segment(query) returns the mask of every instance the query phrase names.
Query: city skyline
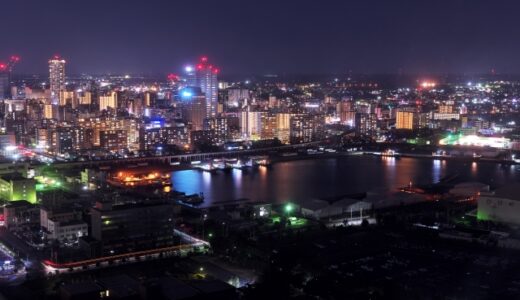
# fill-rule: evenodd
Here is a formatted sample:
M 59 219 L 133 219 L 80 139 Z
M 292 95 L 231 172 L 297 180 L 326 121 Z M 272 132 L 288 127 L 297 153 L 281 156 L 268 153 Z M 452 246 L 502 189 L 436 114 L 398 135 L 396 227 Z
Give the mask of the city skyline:
M 0 26 L 5 29 L 2 36 L 7 43 L 0 50 L 0 59 L 15 53 L 24 57 L 17 69 L 21 73 L 44 73 L 46 60 L 56 53 L 71 59 L 70 74 L 91 73 L 169 73 L 202 55 L 208 55 L 225 67 L 225 74 L 286 74 L 405 73 L 482 73 L 519 74 L 520 65 L 515 58 L 520 49 L 520 43 L 511 38 L 519 34 L 513 15 L 519 4 L 512 1 L 501 1 L 491 6 L 488 1 L 476 1 L 469 4 L 463 1 L 438 1 L 425 4 L 414 1 L 328 1 L 323 5 L 311 1 L 258 3 L 198 1 L 180 4 L 157 0 L 145 3 L 138 1 L 112 2 L 90 1 L 88 6 L 75 1 L 56 1 L 46 2 L 28 0 L 4 3 L 5 11 L 23 12 L 23 23 L 17 14 L 7 14 L 0 21 Z M 38 24 L 47 24 L 38 32 Z M 37 30 L 36 35 L 25 38 Z

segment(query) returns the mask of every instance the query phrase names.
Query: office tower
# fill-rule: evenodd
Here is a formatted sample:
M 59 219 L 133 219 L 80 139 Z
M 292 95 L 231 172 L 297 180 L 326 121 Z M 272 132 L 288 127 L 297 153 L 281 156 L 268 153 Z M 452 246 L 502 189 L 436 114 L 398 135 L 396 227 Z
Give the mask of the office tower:
M 208 63 L 208 58 L 204 56 L 200 60 L 198 64 L 194 67 L 189 66 L 185 68 L 187 75 L 187 80 L 186 82 L 187 86 L 192 86 L 199 87 L 204 94 L 206 98 L 206 117 L 213 117 L 217 115 L 218 97 L 218 83 L 217 76 L 219 72 L 219 69 L 212 65 Z
M 60 92 L 61 91 L 65 90 L 65 67 L 66 61 L 58 56 L 54 56 L 53 58 L 49 60 L 49 72 L 51 97 L 53 104 L 58 104 Z
M 192 130 L 203 130 L 204 120 L 206 116 L 207 112 L 207 101 L 206 97 L 202 92 L 200 88 L 196 87 L 189 87 L 181 90 L 180 93 L 180 97 L 183 114 L 184 119 L 190 123 L 192 127 Z

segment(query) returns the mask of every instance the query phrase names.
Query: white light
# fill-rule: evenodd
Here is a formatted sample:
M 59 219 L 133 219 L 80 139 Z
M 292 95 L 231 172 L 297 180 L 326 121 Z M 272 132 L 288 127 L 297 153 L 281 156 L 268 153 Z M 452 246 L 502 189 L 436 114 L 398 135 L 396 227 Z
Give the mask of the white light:
M 185 69 L 186 73 L 187 71 L 188 73 L 193 71 L 193 67 L 191 66 L 186 66 Z

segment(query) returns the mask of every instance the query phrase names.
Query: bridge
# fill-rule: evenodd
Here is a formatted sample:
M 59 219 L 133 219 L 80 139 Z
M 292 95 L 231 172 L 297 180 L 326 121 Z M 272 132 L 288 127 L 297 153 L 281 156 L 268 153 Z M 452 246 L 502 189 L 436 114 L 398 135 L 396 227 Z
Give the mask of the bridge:
M 201 153 L 196 153 L 173 155 L 159 156 L 137 157 L 120 158 L 116 159 L 102 160 L 74 161 L 56 161 L 51 164 L 56 169 L 75 167 L 75 168 L 96 167 L 104 166 L 125 165 L 140 163 L 156 163 L 169 165 L 173 162 L 182 162 L 201 161 L 214 158 L 229 158 L 253 155 L 259 155 L 268 153 L 274 151 L 287 151 L 300 149 L 318 145 L 323 142 L 314 142 L 291 145 L 254 149 L 250 149 L 231 151 L 225 151 Z

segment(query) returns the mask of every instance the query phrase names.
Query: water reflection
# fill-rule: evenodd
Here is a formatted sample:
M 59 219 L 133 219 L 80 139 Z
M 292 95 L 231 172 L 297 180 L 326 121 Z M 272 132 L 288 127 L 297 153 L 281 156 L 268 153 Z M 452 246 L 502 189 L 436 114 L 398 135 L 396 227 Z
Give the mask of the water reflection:
M 322 197 L 337 196 L 352 193 L 382 191 L 395 191 L 400 187 L 408 185 L 411 180 L 415 184 L 427 184 L 439 181 L 444 176 L 450 174 L 458 174 L 457 182 L 477 181 L 497 187 L 506 183 L 520 181 L 519 167 L 502 166 L 498 167 L 494 164 L 472 164 L 467 162 L 438 160 L 425 160 L 409 158 L 383 158 L 365 156 L 361 157 L 347 157 L 335 159 L 322 159 L 276 163 L 269 167 L 257 167 L 244 170 L 234 170 L 230 172 L 221 172 L 211 173 L 192 170 L 173 172 L 172 177 L 173 186 L 175 190 L 191 194 L 201 192 L 205 194 L 206 200 L 203 205 L 208 205 L 214 202 L 235 200 L 241 198 L 248 198 L 252 201 L 279 202 L 289 199 L 297 202 L 301 199 L 308 200 Z
M 434 159 L 436 160 L 433 160 L 433 181 L 436 182 L 440 181 L 442 168 L 442 161 L 438 159 Z
M 472 162 L 471 167 L 471 173 L 474 175 L 478 174 L 477 173 L 478 168 L 477 167 L 477 162 Z
M 237 169 L 233 169 L 232 172 L 232 174 L 234 181 L 236 187 L 240 188 L 242 183 L 242 172 L 244 171 Z

